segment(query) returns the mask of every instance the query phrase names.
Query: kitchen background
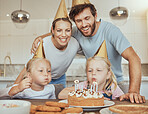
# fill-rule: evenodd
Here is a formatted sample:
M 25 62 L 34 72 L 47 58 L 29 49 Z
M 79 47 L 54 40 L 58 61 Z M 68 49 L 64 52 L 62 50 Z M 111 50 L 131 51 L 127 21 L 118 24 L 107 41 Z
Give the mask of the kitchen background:
M 60 0 L 22 0 L 22 10 L 29 12 L 31 16 L 29 21 L 24 29 L 20 29 L 16 28 L 14 24 L 11 20 L 11 13 L 16 10 L 20 10 L 20 0 L 0 0 L 0 88 L 8 86 L 15 80 L 19 73 L 23 68 L 25 63 L 27 62 L 30 57 L 30 50 L 33 42 L 36 37 L 49 32 L 50 30 L 51 22 L 52 22 L 60 2 Z M 112 22 L 109 16 L 110 10 L 116 7 L 121 6 L 126 7 L 129 11 L 129 17 L 127 21 L 124 25 L 117 25 L 121 30 L 130 42 L 137 53 L 140 56 L 142 64 L 142 78 L 141 93 L 148 98 L 148 93 L 144 90 L 148 83 L 148 44 L 147 46 L 148 40 L 148 13 L 147 15 L 148 7 L 148 0 L 94 0 L 90 0 L 96 7 L 98 15 L 98 19 L 102 19 L 106 21 Z M 67 83 L 69 87 L 73 84 L 73 80 L 78 79 L 82 81 L 86 79 L 85 68 L 85 63 L 86 61 L 84 57 L 77 55 L 67 72 Z M 122 63 L 123 69 L 123 73 L 125 77 L 125 80 L 128 84 L 128 65 L 127 61 L 123 59 Z M 71 0 L 66 0 L 67 8 L 71 6 Z M 6 76 L 4 79 L 4 59 L 6 64 L 5 70 L 6 72 Z M 8 57 L 5 59 L 6 56 L 10 56 L 12 64 L 10 66 Z

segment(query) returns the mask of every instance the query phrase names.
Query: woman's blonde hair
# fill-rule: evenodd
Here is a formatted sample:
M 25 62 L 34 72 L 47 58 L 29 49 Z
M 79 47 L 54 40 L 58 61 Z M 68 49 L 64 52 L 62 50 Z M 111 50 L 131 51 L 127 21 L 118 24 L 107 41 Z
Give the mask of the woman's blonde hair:
M 51 64 L 50 61 L 46 60 L 48 59 L 42 58 L 33 58 L 29 60 L 27 64 L 26 69 L 27 72 L 31 72 L 32 69 L 34 64 L 38 61 L 43 60 L 44 60 L 49 63 L 49 64 L 51 68 Z
M 86 72 L 88 70 L 88 66 L 90 61 L 94 60 L 99 61 L 104 61 L 106 63 L 105 66 L 108 70 L 109 72 L 110 70 L 111 74 L 110 78 L 106 80 L 106 84 L 104 85 L 103 90 L 106 94 L 110 96 L 111 94 L 112 96 L 112 92 L 116 89 L 117 85 L 116 77 L 115 76 L 111 69 L 111 64 L 109 60 L 103 57 L 95 56 L 89 58 L 87 59 L 86 68 Z M 111 89 L 111 85 L 114 84 L 115 85 L 113 90 L 109 91 L 107 91 Z

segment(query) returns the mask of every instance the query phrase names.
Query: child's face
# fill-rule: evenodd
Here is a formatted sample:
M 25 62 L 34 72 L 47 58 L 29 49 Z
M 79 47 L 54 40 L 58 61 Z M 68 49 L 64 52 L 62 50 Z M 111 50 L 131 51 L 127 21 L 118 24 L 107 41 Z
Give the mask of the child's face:
M 51 80 L 51 68 L 49 63 L 45 60 L 38 60 L 40 61 L 36 61 L 32 67 L 30 75 L 32 79 L 34 84 L 40 85 L 43 86 L 48 84 Z
M 110 71 L 108 71 L 108 70 L 105 66 L 106 63 L 104 61 L 92 60 L 88 63 L 87 74 L 88 82 L 89 80 L 92 85 L 92 82 L 96 81 L 98 84 L 98 85 L 102 86 L 100 85 L 104 86 L 107 78 L 108 80 L 110 76 Z

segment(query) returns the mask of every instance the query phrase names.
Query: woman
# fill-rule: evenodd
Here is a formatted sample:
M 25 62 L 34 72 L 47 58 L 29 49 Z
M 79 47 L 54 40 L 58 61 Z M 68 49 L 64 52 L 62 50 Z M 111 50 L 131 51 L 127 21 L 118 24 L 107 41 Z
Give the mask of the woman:
M 72 24 L 68 18 L 59 18 L 55 20 L 54 20 L 52 24 L 51 30 L 52 34 L 52 36 L 47 36 L 47 37 L 43 39 L 43 45 L 46 59 L 48 59 L 51 63 L 51 69 L 52 81 L 49 83 L 54 84 L 63 84 L 65 88 L 66 86 L 66 78 L 65 73 L 72 62 L 72 61 L 80 48 L 79 44 L 78 44 L 77 40 L 72 37 L 71 36 L 72 28 Z M 18 83 L 23 78 L 21 74 L 17 79 L 15 83 Z M 20 73 L 22 74 L 24 71 Z
M 49 59 L 51 62 L 52 75 L 52 79 L 51 83 L 56 84 L 62 84 L 66 86 L 66 78 L 65 73 L 70 65 L 80 47 L 78 43 L 75 39 L 71 37 L 72 27 L 72 25 L 68 18 L 58 18 L 53 22 L 51 30 L 52 32 L 52 36 L 53 37 L 49 36 L 43 39 L 44 44 L 44 48 L 46 59 Z
M 44 42 L 43 45 L 46 59 L 48 59 L 51 63 L 51 69 L 52 81 L 49 83 L 56 84 L 63 84 L 65 88 L 66 86 L 66 78 L 65 73 L 72 62 L 72 61 L 80 48 L 79 44 L 75 38 L 71 37 L 72 31 L 72 24 L 69 19 L 68 16 L 67 11 L 65 16 L 65 8 L 66 9 L 64 0 L 62 0 L 58 10 L 60 13 L 57 12 L 56 16 L 52 24 L 51 30 L 52 36 L 51 35 L 44 38 L 43 41 Z M 19 83 L 22 80 L 25 69 L 23 69 L 23 70 L 18 77 L 15 82 L 15 83 Z M 62 10 L 64 13 L 61 13 Z M 58 15 L 59 14 L 61 15 Z

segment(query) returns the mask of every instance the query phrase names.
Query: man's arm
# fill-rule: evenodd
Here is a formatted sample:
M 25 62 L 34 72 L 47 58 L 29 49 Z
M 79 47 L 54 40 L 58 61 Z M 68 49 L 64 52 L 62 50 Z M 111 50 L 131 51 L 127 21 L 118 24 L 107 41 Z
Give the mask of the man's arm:
M 141 79 L 141 61 L 139 57 L 136 53 L 132 47 L 127 48 L 122 54 L 121 53 L 122 57 L 124 57 L 127 61 L 128 59 L 129 65 L 129 80 L 130 78 L 129 90 L 125 97 L 121 97 L 120 100 L 123 100 L 124 98 L 128 99 L 126 98 L 130 99 L 130 100 L 133 104 L 135 100 L 136 103 L 140 103 L 138 102 L 142 103 L 145 102 L 145 98 L 144 97 L 140 95 L 140 91 Z
M 135 52 L 132 47 L 127 48 L 122 54 L 122 58 L 123 56 L 127 61 L 128 59 L 129 65 L 129 75 L 130 77 L 129 76 L 130 79 L 129 92 L 133 92 L 138 93 L 140 92 L 141 78 L 141 61 L 137 54 Z

